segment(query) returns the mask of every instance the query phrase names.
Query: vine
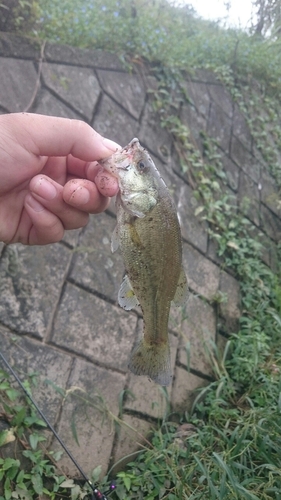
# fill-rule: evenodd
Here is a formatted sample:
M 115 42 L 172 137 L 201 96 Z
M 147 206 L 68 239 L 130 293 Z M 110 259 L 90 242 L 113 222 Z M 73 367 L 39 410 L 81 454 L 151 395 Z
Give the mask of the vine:
M 165 498 L 170 500 L 183 499 L 272 499 L 278 500 L 281 487 L 280 468 L 281 464 L 280 391 L 281 352 L 280 343 L 281 311 L 281 292 L 280 269 L 275 274 L 262 260 L 262 245 L 255 235 L 257 229 L 234 204 L 231 196 L 225 194 L 227 182 L 219 150 L 215 142 L 202 132 L 203 153 L 198 149 L 190 131 L 179 119 L 179 111 L 171 103 L 171 91 L 162 78 L 159 84 L 159 91 L 155 96 L 155 109 L 159 111 L 162 126 L 173 134 L 174 146 L 179 158 L 182 174 L 193 188 L 199 204 L 195 210 L 197 216 L 207 221 L 210 235 L 216 242 L 224 266 L 232 270 L 240 282 L 242 311 L 238 333 L 227 332 L 228 338 L 224 354 L 221 358 L 215 345 L 212 356 L 215 381 L 199 394 L 191 413 L 182 418 L 182 422 L 187 421 L 194 426 L 195 432 L 187 433 L 187 437 L 179 442 L 175 438 L 175 423 L 167 424 L 154 435 L 154 449 L 142 453 L 134 463 L 129 464 L 129 471 L 120 473 L 124 490 L 116 489 L 119 500 L 130 485 L 130 498 L 140 498 L 140 491 L 145 491 L 148 499 Z M 276 139 L 273 148 L 268 144 L 267 135 L 262 133 L 263 127 L 250 118 L 256 132 L 254 138 L 260 150 L 266 151 L 265 161 L 279 153 L 279 135 L 271 123 L 272 136 Z M 238 85 L 232 80 L 232 95 L 245 111 L 249 111 Z M 253 114 L 258 99 L 252 91 L 250 106 Z M 281 170 L 276 161 L 272 172 L 280 179 Z M 159 474 L 168 468 L 169 472 L 169 481 L 165 481 Z M 276 117 L 271 109 L 267 109 L 266 116 Z M 270 98 L 264 97 L 264 102 L 268 105 Z

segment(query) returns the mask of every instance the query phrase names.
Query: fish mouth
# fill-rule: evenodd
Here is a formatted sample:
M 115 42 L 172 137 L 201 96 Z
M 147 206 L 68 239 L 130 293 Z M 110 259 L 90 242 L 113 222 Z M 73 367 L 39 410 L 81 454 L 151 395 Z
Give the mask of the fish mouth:
M 139 151 L 141 148 L 138 138 L 133 138 L 127 146 L 116 152 L 108 158 L 99 161 L 99 163 L 103 168 L 109 172 L 114 176 L 118 178 L 118 171 L 120 170 L 127 171 L 132 163 L 134 157 L 135 151 Z

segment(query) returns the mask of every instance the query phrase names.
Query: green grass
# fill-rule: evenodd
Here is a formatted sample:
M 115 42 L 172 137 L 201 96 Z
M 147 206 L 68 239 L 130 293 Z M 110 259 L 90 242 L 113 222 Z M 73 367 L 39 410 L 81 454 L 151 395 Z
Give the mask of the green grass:
M 214 142 L 205 136 L 205 153 L 203 158 L 194 149 L 194 144 L 190 139 L 190 132 L 177 120 L 170 117 L 170 103 L 168 102 L 163 123 L 170 127 L 181 155 L 182 166 L 192 177 L 196 186 L 194 193 L 202 203 L 198 215 L 208 221 L 210 233 L 217 243 L 219 255 L 223 258 L 224 266 L 232 269 L 240 283 L 241 291 L 241 315 L 239 332 L 230 334 L 225 351 L 221 357 L 216 347 L 212 356 L 215 381 L 202 391 L 203 399 L 199 395 L 191 412 L 180 416 L 180 423 L 189 422 L 196 430 L 185 438 L 178 439 L 173 420 L 167 422 L 154 434 L 153 449 L 141 452 L 138 457 L 119 477 L 116 498 L 140 499 L 145 498 L 151 500 L 161 498 L 172 500 L 179 499 L 206 500 L 224 499 L 281 500 L 281 335 L 281 294 L 280 267 L 274 273 L 262 260 L 262 244 L 252 236 L 254 227 L 250 221 L 232 205 L 232 198 L 218 196 L 218 179 L 223 185 L 226 181 L 218 150 Z M 280 261 L 278 244 L 276 250 Z

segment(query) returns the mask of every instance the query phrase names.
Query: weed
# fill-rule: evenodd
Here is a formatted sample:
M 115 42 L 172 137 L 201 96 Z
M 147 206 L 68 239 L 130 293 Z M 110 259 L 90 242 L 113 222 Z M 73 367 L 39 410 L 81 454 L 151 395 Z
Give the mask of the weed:
M 0 481 L 0 496 L 1 500 L 10 500 L 10 498 L 17 498 L 21 500 L 28 500 L 44 494 L 54 500 L 58 491 L 66 491 L 61 488 L 61 484 L 65 479 L 65 475 L 57 473 L 57 461 L 62 453 L 47 452 L 42 445 L 47 439 L 41 430 L 46 428 L 45 421 L 38 417 L 35 410 L 26 399 L 21 397 L 19 391 L 15 389 L 6 372 L 0 370 L 0 397 L 1 419 L 4 429 L 0 431 Z M 15 442 L 15 451 L 18 458 L 8 457 L 5 445 Z M 32 386 L 36 381 L 36 374 L 32 374 L 24 383 L 26 389 L 30 394 Z

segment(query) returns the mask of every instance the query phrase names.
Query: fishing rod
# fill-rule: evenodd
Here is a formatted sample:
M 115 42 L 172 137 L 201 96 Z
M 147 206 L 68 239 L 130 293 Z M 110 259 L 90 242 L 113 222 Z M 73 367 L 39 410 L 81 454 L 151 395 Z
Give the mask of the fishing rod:
M 109 490 L 103 493 L 91 482 L 81 467 L 75 459 L 70 451 L 60 437 L 52 425 L 40 409 L 37 404 L 22 383 L 17 374 L 7 360 L 0 350 L 0 357 L 5 365 L 12 374 L 15 379 L 25 394 L 29 399 L 36 409 L 39 414 L 58 441 L 78 470 L 84 479 L 90 487 L 93 493 L 91 495 L 91 500 L 108 500 L 107 495 L 114 491 L 116 486 L 114 482 L 111 482 Z

